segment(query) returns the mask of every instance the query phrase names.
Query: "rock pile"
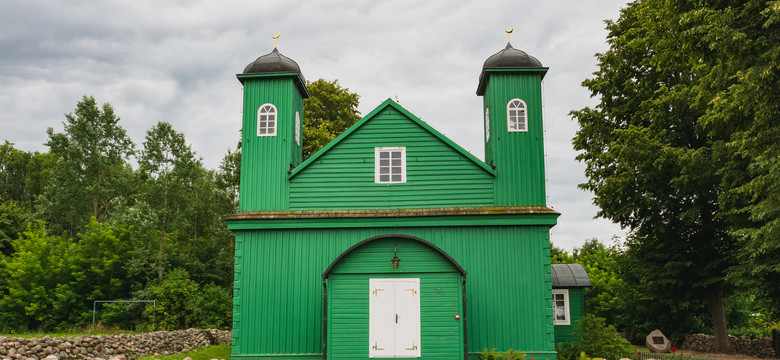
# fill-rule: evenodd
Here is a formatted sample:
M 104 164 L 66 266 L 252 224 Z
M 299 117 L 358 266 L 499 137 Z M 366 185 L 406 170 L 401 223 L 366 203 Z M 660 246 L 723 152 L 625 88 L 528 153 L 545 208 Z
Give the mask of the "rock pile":
M 776 354 L 772 346 L 772 337 L 767 337 L 756 339 L 749 339 L 742 337 L 736 337 L 729 334 L 729 343 L 731 350 L 737 353 L 762 358 L 772 358 L 776 357 L 780 354 Z M 705 334 L 694 334 L 692 335 L 687 335 L 682 345 L 682 348 L 701 352 L 706 352 L 710 353 L 715 352 L 715 343 L 714 336 Z
M 34 360 L 45 359 L 50 360 L 93 359 L 112 359 L 117 360 L 132 359 L 153 354 L 168 355 L 217 344 L 230 344 L 231 338 L 231 332 L 211 329 L 188 329 L 173 331 L 163 331 L 138 334 L 119 334 L 104 336 L 89 336 L 70 338 L 55 338 L 48 336 L 39 339 L 35 338 L 31 339 L 0 337 L 0 359 L 19 360 Z

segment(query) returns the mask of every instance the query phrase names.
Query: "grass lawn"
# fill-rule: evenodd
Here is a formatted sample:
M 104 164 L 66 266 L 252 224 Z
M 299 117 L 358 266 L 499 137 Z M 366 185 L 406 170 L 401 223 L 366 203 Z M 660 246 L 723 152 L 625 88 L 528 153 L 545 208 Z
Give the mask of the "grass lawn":
M 198 350 L 179 354 L 163 356 L 151 356 L 143 357 L 137 360 L 153 360 L 157 359 L 164 360 L 181 360 L 186 357 L 190 357 L 194 360 L 201 360 L 222 359 L 229 360 L 231 348 L 226 345 L 212 345 L 214 346 L 199 348 Z

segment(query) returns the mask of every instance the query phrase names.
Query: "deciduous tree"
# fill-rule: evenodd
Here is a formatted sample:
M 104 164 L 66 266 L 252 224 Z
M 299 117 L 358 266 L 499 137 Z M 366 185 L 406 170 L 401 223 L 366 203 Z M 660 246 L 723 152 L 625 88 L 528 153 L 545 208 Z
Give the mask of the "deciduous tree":
M 314 82 L 308 82 L 307 87 L 311 96 L 304 100 L 303 141 L 303 159 L 307 158 L 324 146 L 360 119 L 357 110 L 359 103 L 359 95 L 350 92 L 348 88 L 343 88 L 339 85 L 338 80 L 328 81 L 320 79 Z
M 0 254 L 6 255 L 10 255 L 12 251 L 11 242 L 17 238 L 20 233 L 25 230 L 27 222 L 29 221 L 30 214 L 28 210 L 18 205 L 13 201 L 6 201 L 0 196 Z
M 192 210 L 191 203 L 191 198 L 198 195 L 193 187 L 201 165 L 195 158 L 194 154 L 186 142 L 183 134 L 174 130 L 170 123 L 160 122 L 147 132 L 146 138 L 139 159 L 139 170 L 143 177 L 143 188 L 142 199 L 154 212 L 156 220 L 155 229 L 157 233 L 157 269 L 159 278 L 163 277 L 164 245 L 166 240 L 174 235 L 183 236 L 191 235 L 188 230 L 195 225 L 188 213 Z
M 777 27 L 780 14 L 776 1 L 727 1 L 691 3 L 680 1 L 642 0 L 628 4 L 617 22 L 607 22 L 609 51 L 598 55 L 599 69 L 584 84 L 600 102 L 596 107 L 572 112 L 581 127 L 574 139 L 574 148 L 583 152 L 577 158 L 586 163 L 587 182 L 581 187 L 594 192 L 600 216 L 611 219 L 632 230 L 629 252 L 646 271 L 645 283 L 666 296 L 674 295 L 680 304 L 699 298 L 709 299 L 714 330 L 720 352 L 728 349 L 723 295 L 725 278 L 735 263 L 735 255 L 744 254 L 733 236 L 747 225 L 745 211 L 749 212 L 753 223 L 768 224 L 778 216 L 759 209 L 762 200 L 769 198 L 759 179 L 761 159 L 776 163 L 778 151 L 769 151 L 763 140 L 754 141 L 752 136 L 777 127 L 778 50 Z M 750 189 L 739 184 L 746 183 L 759 186 Z M 747 230 L 752 237 L 760 232 Z M 740 191 L 753 196 L 742 197 Z
M 5 141 L 0 147 L 0 197 L 8 201 L 13 201 L 33 212 L 35 211 L 34 202 L 41 193 L 48 182 L 49 174 L 54 161 L 50 153 L 26 152 L 15 148 L 12 143 Z
M 39 217 L 49 223 L 52 231 L 67 231 L 73 237 L 93 217 L 102 222 L 109 218 L 111 208 L 110 204 L 115 199 L 129 196 L 132 191 L 132 170 L 128 163 L 128 157 L 134 153 L 134 145 L 122 127 L 118 125 L 119 119 L 115 114 L 112 107 L 107 103 L 99 107 L 93 97 L 85 96 L 77 105 L 74 113 L 66 115 L 63 133 L 55 133 L 52 128 L 47 129 L 49 139 L 46 144 L 56 161 L 51 174 L 51 178 L 43 193 L 37 200 Z

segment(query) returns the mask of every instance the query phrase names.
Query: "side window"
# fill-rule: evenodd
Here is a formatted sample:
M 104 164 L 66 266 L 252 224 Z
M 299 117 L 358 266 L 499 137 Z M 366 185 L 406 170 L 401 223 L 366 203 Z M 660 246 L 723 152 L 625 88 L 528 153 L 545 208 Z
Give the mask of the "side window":
M 569 306 L 568 289 L 552 289 L 553 301 L 554 325 L 571 325 Z
M 299 112 L 297 111 L 296 110 L 295 117 L 295 134 L 294 132 L 295 140 L 296 144 L 299 145 L 301 144 L 301 129 Z
M 258 109 L 257 132 L 257 136 L 276 136 L 277 115 L 277 111 L 275 106 L 271 104 L 264 104 Z
M 527 109 L 526 104 L 523 100 L 519 99 L 513 99 L 508 103 L 507 108 L 507 123 L 509 132 L 527 132 Z
M 406 183 L 406 170 L 405 147 L 377 147 L 375 150 L 375 183 Z
M 490 127 L 489 114 L 489 110 L 487 107 L 485 110 L 485 140 L 486 142 L 489 140 L 490 136 Z

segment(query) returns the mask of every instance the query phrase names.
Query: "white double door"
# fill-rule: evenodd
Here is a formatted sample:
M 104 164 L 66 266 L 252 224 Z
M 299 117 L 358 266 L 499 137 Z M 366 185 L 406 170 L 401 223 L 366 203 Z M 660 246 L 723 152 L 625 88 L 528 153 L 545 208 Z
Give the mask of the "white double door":
M 397 278 L 393 279 L 369 279 L 369 358 L 398 358 L 421 357 L 420 345 L 420 278 Z

